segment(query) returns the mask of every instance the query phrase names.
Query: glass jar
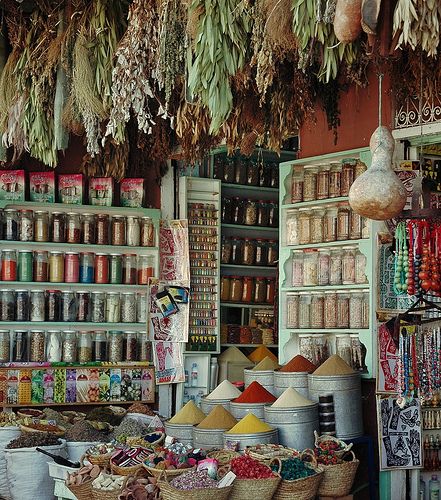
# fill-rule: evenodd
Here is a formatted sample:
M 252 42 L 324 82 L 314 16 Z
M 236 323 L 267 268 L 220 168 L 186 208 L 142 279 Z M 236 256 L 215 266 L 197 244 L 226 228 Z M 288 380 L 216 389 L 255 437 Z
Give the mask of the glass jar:
M 231 276 L 230 279 L 230 290 L 229 301 L 237 303 L 241 301 L 243 292 L 243 282 L 241 277 L 237 276 Z
M 335 250 L 331 250 L 330 255 L 330 274 L 329 285 L 342 285 L 342 260 L 343 252 L 338 249 Z
M 213 178 L 216 179 L 222 180 L 223 178 L 223 161 L 222 159 L 219 155 L 215 157 L 213 167 Z
M 226 276 L 222 276 L 221 279 L 221 283 L 220 298 L 221 302 L 226 302 L 230 300 L 230 277 Z
M 109 254 L 109 284 L 122 284 L 122 255 L 118 254 Z
M 329 177 L 330 171 L 328 165 L 321 165 L 318 170 L 317 179 L 317 199 L 325 199 L 329 198 Z
M 349 328 L 363 328 L 363 293 L 355 291 L 350 293 L 349 304 Z
M 41 322 L 45 321 L 45 291 L 41 290 L 30 290 L 30 322 Z
M 49 242 L 49 215 L 47 211 L 34 211 L 34 241 L 39 242 Z
M 258 162 L 254 160 L 246 159 L 245 158 L 246 166 L 245 164 L 246 170 L 246 184 L 249 185 L 253 186 L 257 186 L 259 182 L 259 173 Z
M 257 277 L 255 278 L 254 287 L 254 298 L 253 302 L 255 303 L 262 304 L 266 302 L 266 279 L 263 277 Z
M 122 278 L 122 283 L 128 285 L 135 285 L 137 281 L 137 271 L 136 262 L 137 254 L 123 254 Z
M 123 332 L 111 330 L 108 334 L 108 362 L 115 363 L 123 361 Z
M 309 249 L 303 252 L 303 286 L 318 286 L 318 251 L 314 249 Z
M 45 332 L 40 330 L 30 330 L 29 351 L 30 349 L 29 358 L 30 362 L 39 362 L 41 363 L 45 361 Z
M 350 213 L 350 227 L 349 238 L 353 240 L 356 239 L 361 239 L 362 237 L 363 222 L 362 217 L 358 214 L 351 210 Z
M 126 246 L 126 220 L 124 216 L 116 215 L 111 217 L 111 244 L 118 246 Z
M 0 363 L 8 363 L 10 360 L 10 331 L 8 330 L 0 330 Z
M 49 252 L 49 260 L 48 258 L 49 266 L 49 281 L 52 283 L 60 283 L 64 282 L 64 256 L 62 252 Z
M 107 361 L 107 337 L 105 332 L 96 332 L 93 336 L 93 357 L 94 361 Z
M 270 187 L 271 181 L 271 165 L 264 162 L 265 161 L 260 161 L 258 166 L 259 170 L 259 186 L 262 187 Z
M 133 247 L 140 246 L 140 232 L 141 230 L 139 218 L 135 216 L 126 216 L 126 242 L 127 246 L 131 246 Z
M 125 292 L 121 294 L 121 323 L 135 323 L 137 314 L 136 299 L 136 294 L 132 292 Z
M 65 214 L 61 212 L 53 212 L 51 222 L 51 238 L 52 242 L 61 243 L 65 243 L 66 231 L 65 218 Z
M 151 218 L 147 216 L 143 216 L 140 220 L 140 246 L 145 247 L 155 247 L 155 230 L 153 222 Z
M 350 334 L 351 346 L 352 362 L 351 364 L 352 368 L 357 371 L 363 371 L 363 366 L 362 345 L 358 334 Z
M 106 214 L 98 214 L 96 217 L 96 243 L 100 245 L 109 245 L 110 240 L 109 229 L 109 216 Z
M 312 201 L 317 199 L 317 177 L 318 171 L 317 167 L 313 166 L 305 166 L 304 169 L 303 197 L 303 201 Z
M 48 282 L 48 251 L 35 250 L 33 254 L 33 282 Z
M 354 181 L 354 174 L 355 160 L 349 159 L 345 159 L 347 160 L 342 160 L 341 183 L 341 196 L 349 196 L 349 191 L 351 186 Z
M 362 328 L 364 329 L 368 329 L 369 327 L 369 302 L 370 297 L 369 295 L 369 291 L 363 291 L 363 300 L 362 321 Z
M 307 359 L 312 363 L 315 363 L 316 359 L 315 358 L 315 351 L 313 337 L 309 335 L 299 335 L 299 354 Z
M 327 209 L 324 213 L 323 224 L 323 241 L 327 242 L 337 241 L 337 221 L 338 209 L 332 207 Z
M 60 362 L 62 359 L 62 338 L 61 331 L 57 330 L 48 330 L 47 333 L 46 356 L 46 360 L 51 363 L 56 362 Z
M 311 229 L 311 243 L 320 243 L 324 241 L 324 227 L 323 225 L 324 211 L 322 210 L 313 209 L 311 219 L 310 225 Z
M 268 204 L 268 227 L 274 227 L 274 228 L 278 227 L 278 204 L 275 202 L 270 201 Z
M 106 295 L 102 292 L 97 292 L 95 291 L 91 293 L 91 299 L 90 303 L 91 307 L 90 321 L 94 323 L 104 323 L 106 316 Z
M 292 287 L 299 287 L 303 286 L 304 280 L 304 255 L 303 251 L 299 250 L 300 251 L 292 251 Z
M 337 328 L 349 328 L 349 294 L 342 292 L 337 292 Z
M 119 323 L 121 320 L 121 311 L 120 292 L 108 292 L 106 295 L 106 310 L 105 321 L 108 323 Z
M 354 249 L 350 248 L 345 248 L 342 259 L 342 284 L 346 285 L 355 284 L 355 254 Z
M 145 255 L 138 256 L 137 280 L 138 285 L 148 285 L 150 277 L 153 277 L 153 256 Z
M 273 162 L 275 163 L 271 163 L 271 178 L 269 187 L 275 188 L 279 188 L 279 167 L 278 163 Z
M 241 264 L 244 265 L 251 266 L 254 264 L 255 260 L 255 256 L 256 250 L 255 245 L 255 241 L 249 238 L 244 238 L 243 242 Z
M 60 290 L 47 290 L 46 295 L 46 304 L 45 309 L 46 314 L 45 315 L 46 321 L 52 322 L 56 322 L 60 321 L 60 305 L 61 307 L 60 298 Z
M 18 254 L 17 269 L 17 275 L 18 281 L 23 282 L 33 282 L 33 252 L 30 250 L 19 250 Z
M 253 200 L 249 199 L 247 199 L 244 203 L 244 219 L 243 223 L 246 225 L 252 226 L 256 225 L 257 221 L 257 202 Z
M 311 295 L 310 318 L 310 328 L 323 328 L 324 320 L 324 294 L 317 292 L 312 292 Z
M 80 276 L 80 257 L 78 253 L 74 252 L 65 252 L 64 266 L 65 266 L 64 272 L 65 282 L 68 283 L 78 283 Z
M 234 183 L 234 176 L 235 170 L 234 166 L 235 162 L 234 163 L 234 158 L 230 156 L 228 156 L 224 159 L 223 164 L 223 182 L 226 183 Z
M 309 293 L 305 292 L 299 292 L 299 329 L 306 329 L 310 328 L 310 317 L 311 301 L 311 297 Z
M 298 219 L 299 239 L 299 244 L 303 245 L 311 243 L 311 216 L 309 210 L 300 210 Z
M 328 329 L 337 327 L 337 293 L 333 291 L 326 291 L 324 295 L 324 328 Z
M 232 237 L 230 241 L 231 241 L 231 254 L 230 263 L 235 265 L 239 265 L 241 262 L 241 257 L 243 252 L 242 247 L 243 249 L 243 240 L 240 238 L 236 237 Z
M 96 218 L 94 214 L 86 213 L 81 216 L 81 227 L 83 238 L 83 244 L 96 244 Z
M 66 213 L 66 242 L 73 244 L 78 244 L 82 242 L 81 235 L 81 221 L 80 214 L 76 213 Z
M 76 362 L 77 346 L 77 335 L 75 331 L 63 331 L 62 352 L 62 362 L 72 363 Z
M 286 309 L 287 313 L 286 322 L 286 328 L 299 328 L 299 294 L 288 294 L 286 300 Z
M 137 296 L 137 322 L 140 323 L 146 323 L 147 321 L 147 294 L 145 293 L 138 293 Z
M 95 261 L 94 265 L 95 269 L 95 283 L 100 284 L 105 284 L 109 283 L 109 255 L 101 253 L 97 253 L 95 256 Z
M 344 335 L 336 335 L 336 352 L 350 367 L 352 363 L 352 357 L 351 340 L 349 335 L 342 334 Z
M 274 304 L 275 296 L 275 287 L 276 281 L 275 283 L 275 278 L 266 278 L 266 297 L 265 302 L 268 304 Z
M 364 284 L 368 282 L 366 274 L 366 269 L 367 259 L 365 255 L 358 249 L 355 254 L 355 284 Z
M 299 203 L 303 201 L 304 180 L 303 177 L 303 169 L 293 166 L 291 176 L 291 203 Z
M 330 163 L 329 184 L 329 197 L 332 198 L 341 197 L 341 165 L 338 163 Z
M 19 211 L 19 225 L 18 230 L 19 236 L 19 240 L 25 242 L 34 241 L 34 228 L 33 211 L 31 210 L 23 209 Z
M 298 216 L 299 212 L 296 210 L 288 210 L 286 213 L 286 245 L 299 245 L 299 223 Z
M 239 225 L 244 223 L 244 200 L 242 200 L 238 197 L 233 197 L 231 200 L 231 223 L 234 224 L 239 224 Z
M 350 215 L 350 211 L 349 206 L 345 205 L 338 208 L 337 219 L 337 241 L 349 240 Z
M 13 362 L 27 362 L 28 360 L 27 350 L 28 344 L 28 332 L 23 330 L 17 330 L 13 332 Z
M 136 361 L 137 359 L 138 342 L 137 337 L 137 332 L 133 331 L 128 331 L 124 333 L 124 345 L 125 361 L 129 362 Z
M 278 242 L 275 240 L 268 240 L 267 243 L 268 252 L 267 257 L 267 265 L 270 266 L 276 266 L 278 261 L 279 256 L 278 253 Z
M 356 160 L 356 163 L 354 169 L 354 180 L 364 173 L 367 169 L 367 165 L 363 162 L 359 160 Z
M 226 224 L 230 224 L 232 221 L 231 222 L 232 214 L 232 201 L 231 199 L 226 197 L 222 197 L 221 204 L 221 222 Z
M 79 259 L 79 283 L 85 283 L 89 284 L 94 283 L 94 269 L 95 271 L 94 265 L 95 257 L 93 253 L 85 252 L 80 254 Z
M 263 227 L 268 227 L 269 225 L 269 205 L 266 201 L 262 200 L 259 200 L 257 204 L 257 225 Z
M 247 172 L 247 163 L 249 160 L 245 157 L 241 156 L 235 159 L 237 160 L 234 163 L 234 183 L 241 185 L 245 185 L 246 184 Z
M 224 237 L 222 237 L 221 250 L 221 264 L 229 264 L 231 259 L 232 247 L 231 240 L 228 238 Z
M 15 299 L 16 305 L 15 303 L 16 308 L 15 321 L 24 322 L 29 321 L 30 306 L 30 299 L 28 290 L 15 290 Z
M 15 250 L 9 249 L 5 249 L 1 251 L 1 281 L 17 281 L 17 254 Z
M 90 302 L 90 293 L 87 291 L 79 291 L 76 293 L 77 301 L 76 299 L 77 305 L 77 322 L 88 322 L 90 317 L 90 309 L 91 311 Z
M 18 241 L 18 214 L 17 210 L 13 209 L 5 209 L 3 212 L 2 222 L 3 230 L 2 228 L 3 238 L 7 241 Z
M 243 289 L 242 293 L 241 302 L 245 303 L 249 303 L 252 301 L 254 290 L 254 281 L 252 277 L 243 277 Z
M 78 361 L 80 364 L 84 363 L 88 363 L 92 361 L 92 336 L 91 332 L 87 331 L 80 331 L 78 337 Z
M 255 260 L 254 265 L 257 266 L 264 266 L 268 265 L 268 244 L 266 240 L 264 239 L 259 239 L 261 238 L 255 240 Z
M 329 285 L 330 275 L 330 251 L 326 250 L 320 250 L 318 256 L 318 262 L 317 266 L 318 268 L 318 286 L 325 286 Z
M 314 361 L 313 363 L 317 366 L 319 366 L 327 360 L 329 356 L 329 344 L 327 339 L 327 335 L 319 335 L 313 337 L 314 345 Z
M 61 321 L 66 322 L 75 322 L 77 319 L 77 304 L 75 292 L 71 291 L 62 291 L 60 299 L 61 304 L 60 309 Z

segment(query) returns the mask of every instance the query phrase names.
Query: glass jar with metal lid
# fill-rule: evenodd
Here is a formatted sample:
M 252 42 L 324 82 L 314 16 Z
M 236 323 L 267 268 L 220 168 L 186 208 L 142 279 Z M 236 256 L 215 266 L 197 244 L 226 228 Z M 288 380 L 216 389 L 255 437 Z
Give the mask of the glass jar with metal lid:
M 350 212 L 350 222 L 349 239 L 361 239 L 362 237 L 363 221 L 361 216 L 352 210 Z
M 106 295 L 106 316 L 105 321 L 109 323 L 119 323 L 121 320 L 121 307 L 120 292 L 108 292 Z
M 223 164 L 223 182 L 228 183 L 234 183 L 234 158 L 230 156 L 228 156 L 224 159 Z
M 28 290 L 15 290 L 16 311 L 15 321 L 25 322 L 29 321 L 30 307 L 30 298 Z
M 217 155 L 214 160 L 213 171 L 213 178 L 216 179 L 222 180 L 223 178 L 223 160 L 221 156 Z
M 286 221 L 285 225 L 286 229 L 286 245 L 299 245 L 299 222 L 298 218 L 299 214 L 298 210 L 286 210 Z
M 155 247 L 155 231 L 153 222 L 151 218 L 146 216 L 142 216 L 140 222 L 140 246 L 145 247 Z
M 231 223 L 232 211 L 232 201 L 231 199 L 226 197 L 222 197 L 221 202 L 221 222 L 227 224 Z
M 49 242 L 49 215 L 47 211 L 34 211 L 34 241 L 39 242 Z
M 45 321 L 45 290 L 30 290 L 30 322 L 41 322 Z
M 317 200 L 329 198 L 329 177 L 330 169 L 329 165 L 325 164 L 323 165 L 319 165 L 317 177 Z
M 125 292 L 121 294 L 121 322 L 126 323 L 135 323 L 136 321 L 137 308 L 136 307 L 136 294 L 132 292 Z
M 354 159 L 342 159 L 341 183 L 341 196 L 349 196 L 349 191 L 351 186 L 354 181 L 355 168 L 356 160 Z
M 13 353 L 12 360 L 15 362 L 28 362 L 28 332 L 24 330 L 15 330 L 13 333 Z
M 221 284 L 220 299 L 222 302 L 226 302 L 230 300 L 230 289 L 231 281 L 229 276 L 222 276 L 221 279 Z
M 236 160 L 234 164 L 234 183 L 241 185 L 245 185 L 247 182 L 247 163 L 248 159 L 247 158 L 243 156 L 239 156 Z
M 291 328 L 299 328 L 299 293 L 289 293 L 286 298 L 286 328 L 290 329 Z
M 137 262 L 136 264 L 137 254 L 123 254 L 122 277 L 122 283 L 128 285 L 133 285 L 137 283 Z
M 310 321 L 311 299 L 311 295 L 307 292 L 299 292 L 299 322 L 298 324 L 300 329 L 306 329 L 310 328 Z
M 50 235 L 52 242 L 59 243 L 64 243 L 66 238 L 65 214 L 61 212 L 52 212 Z
M 107 336 L 105 332 L 97 331 L 93 336 L 93 354 L 94 361 L 107 361 Z
M 148 285 L 150 277 L 153 277 L 154 271 L 154 264 L 152 255 L 139 255 L 137 261 L 138 261 L 137 274 L 137 283 L 140 285 Z
M 310 165 L 306 165 L 304 168 L 303 194 L 303 201 L 312 201 L 317 199 L 317 181 L 318 167 Z
M 86 331 L 80 331 L 78 335 L 78 363 L 88 363 L 92 361 L 92 332 Z
M 0 330 L 0 363 L 8 363 L 10 360 L 10 331 L 8 330 Z
M 60 362 L 62 359 L 62 336 L 61 331 L 57 330 L 48 330 L 47 333 L 46 358 L 47 361 L 51 363 L 54 362 Z
M 65 362 L 72 363 L 76 362 L 77 356 L 77 332 L 68 330 L 63 332 L 62 349 L 62 361 Z
M 33 210 L 21 209 L 19 212 L 19 240 L 25 242 L 34 241 L 34 221 Z
M 109 254 L 109 284 L 121 284 L 123 275 L 122 266 L 122 254 Z
M 145 293 L 137 293 L 137 322 L 140 323 L 146 323 L 147 321 L 147 294 Z
M 252 226 L 256 225 L 257 221 L 257 203 L 255 200 L 247 199 L 244 202 L 244 216 L 243 221 L 244 225 L 248 225 Z
M 268 245 L 267 240 L 259 238 L 255 240 L 255 258 L 254 265 L 259 266 L 267 266 L 268 262 Z
M 358 291 L 351 291 L 349 297 L 349 327 L 359 329 L 363 328 L 363 293 Z
M 302 287 L 304 283 L 304 254 L 302 250 L 292 251 L 292 287 Z
M 276 281 L 275 283 L 275 278 L 266 278 L 266 297 L 265 302 L 268 304 L 274 304 L 275 296 L 275 287 Z
M 108 332 L 108 354 L 109 362 L 114 363 L 123 361 L 123 331 L 118 331 L 112 330 Z
M 66 252 L 64 257 L 64 263 L 65 267 L 64 271 L 65 283 L 78 283 L 80 276 L 80 257 L 79 253 L 75 252 Z
M 264 161 L 260 161 L 258 166 L 259 170 L 259 186 L 262 187 L 270 187 L 271 181 L 271 164 L 265 163 Z
M 316 362 L 315 361 L 315 349 L 312 335 L 299 335 L 299 354 L 307 359 L 312 363 Z
M 238 237 L 231 237 L 231 250 L 230 263 L 236 265 L 242 264 L 241 263 L 242 256 L 243 250 L 243 239 Z
M 337 241 L 337 221 L 338 209 L 335 207 L 328 207 L 325 211 L 323 217 L 323 241 L 328 242 Z
M 298 166 L 293 166 L 291 176 L 291 203 L 299 203 L 303 201 L 304 176 L 304 172 L 303 168 L 299 168 Z
M 272 227 L 274 228 L 278 227 L 279 224 L 278 219 L 278 203 L 271 201 L 268 204 L 268 227 Z
M 303 252 L 303 286 L 318 286 L 318 251 L 315 249 L 308 249 Z
M 328 329 L 329 328 L 337 328 L 337 293 L 334 291 L 326 291 L 324 294 L 324 328 Z
M 257 225 L 263 227 L 268 227 L 269 225 L 269 210 L 270 206 L 269 203 L 263 200 L 259 200 L 257 203 Z
M 17 255 L 16 250 L 10 249 L 3 249 L 1 252 L 1 281 L 17 281 Z
M 7 241 L 18 241 L 18 214 L 17 210 L 8 208 L 3 211 L 2 221 L 3 231 L 2 229 L 3 238 Z
M 128 246 L 140 246 L 141 229 L 140 224 L 139 218 L 135 216 L 126 216 L 126 233 L 127 234 L 126 243 Z
M 117 246 L 122 246 L 126 245 L 126 220 L 124 216 L 120 215 L 114 215 L 111 219 L 111 244 Z
M 355 284 L 355 247 L 348 247 L 344 249 L 342 260 L 342 284 L 346 285 Z
M 256 250 L 255 241 L 252 239 L 248 238 L 244 238 L 243 242 L 242 251 L 241 264 L 244 265 L 251 266 L 254 264 L 255 260 L 255 256 Z
M 303 245 L 311 243 L 311 216 L 309 210 L 301 209 L 299 211 L 298 222 L 299 244 Z
M 76 291 L 77 313 L 77 321 L 82 322 L 88 322 L 90 317 L 91 308 L 90 303 L 90 293 L 87 291 Z
M 326 286 L 329 284 L 330 276 L 330 251 L 320 249 L 318 256 L 318 286 Z
M 349 328 L 349 294 L 344 292 L 337 292 L 337 328 Z
M 267 265 L 270 266 L 276 266 L 278 261 L 278 242 L 275 240 L 268 240 L 267 243 Z
M 263 277 L 256 277 L 254 283 L 254 295 L 253 302 L 255 303 L 262 304 L 266 302 L 267 291 L 266 284 L 266 279 Z
M 109 216 L 106 214 L 98 214 L 96 217 L 96 243 L 100 245 L 109 245 L 110 240 L 109 233 Z
M 91 313 L 90 318 L 91 322 L 98 323 L 104 323 L 106 315 L 106 294 L 103 292 L 93 291 L 91 294 Z
M 29 344 L 29 358 L 30 362 L 40 362 L 40 363 L 45 361 L 45 331 L 39 330 L 31 330 L 29 337 L 30 337 Z
M 83 239 L 83 244 L 96 244 L 96 218 L 95 214 L 88 213 L 84 213 L 81 218 L 81 222 Z
M 10 289 L 4 289 L 0 291 L 0 317 L 1 321 L 8 321 L 10 322 L 15 321 L 16 308 L 15 295 L 15 291 Z
M 229 301 L 239 303 L 241 300 L 243 292 L 243 282 L 240 276 L 231 276 L 230 279 L 230 290 Z
M 242 161 L 243 166 L 246 168 L 246 184 L 252 186 L 257 186 L 259 182 L 259 173 L 258 162 L 254 160 L 246 158 L 245 157 Z
M 324 240 L 324 227 L 323 223 L 325 211 L 315 208 L 310 211 L 312 212 L 310 225 L 311 237 L 311 243 L 322 243 Z
M 25 282 L 33 282 L 33 254 L 32 250 L 19 250 L 18 254 L 17 269 L 17 275 L 18 281 Z
M 77 319 L 77 308 L 76 297 L 75 292 L 71 291 L 63 290 L 61 293 L 60 300 L 61 304 L 60 308 L 61 312 L 61 321 L 66 322 L 75 322 Z
M 60 298 L 61 292 L 58 290 L 47 290 L 46 295 L 45 320 L 51 322 L 56 322 L 60 321 L 61 314 L 60 310 L 61 302 L 61 296 Z
M 254 285 L 254 281 L 252 277 L 247 277 L 245 276 L 241 279 L 243 280 L 243 284 L 242 295 L 240 302 L 246 303 L 250 303 L 252 301 L 253 297 Z
M 94 264 L 95 270 L 95 283 L 100 284 L 105 284 L 109 283 L 109 255 L 102 253 L 95 253 L 95 260 Z
M 342 260 L 343 254 L 342 250 L 338 249 L 332 249 L 330 252 L 330 272 L 329 285 L 338 285 L 342 284 Z
M 238 197 L 233 197 L 231 200 L 231 223 L 234 224 L 243 224 L 244 218 L 244 200 L 243 200 Z
M 124 349 L 123 349 L 125 356 L 124 355 L 125 361 L 130 362 L 137 360 L 138 342 L 137 333 L 136 331 L 127 331 L 123 333 L 124 339 Z
M 33 255 L 33 282 L 49 282 L 48 275 L 48 251 L 36 250 Z
M 365 255 L 361 251 L 357 249 L 355 255 L 355 284 L 364 284 L 368 282 L 366 274 L 366 269 L 367 259 Z
M 329 183 L 329 197 L 332 198 L 341 197 L 341 164 L 337 162 L 333 162 L 330 164 Z
M 221 264 L 228 264 L 230 263 L 232 250 L 231 239 L 224 236 L 222 237 L 221 250 Z
M 324 294 L 319 292 L 311 292 L 310 320 L 310 328 L 319 328 L 317 329 L 323 328 L 324 320 Z
M 49 260 L 48 258 L 49 266 L 49 281 L 53 283 L 59 283 L 64 282 L 64 253 L 56 251 L 50 251 L 49 254 Z
M 88 252 L 82 252 L 79 257 L 79 283 L 85 283 L 89 284 L 94 283 L 95 265 L 95 254 Z
M 81 223 L 80 214 L 72 212 L 66 214 L 66 243 L 76 244 L 81 243 Z
M 337 216 L 337 241 L 349 240 L 350 216 L 350 209 L 348 205 L 344 204 L 339 206 Z
M 270 164 L 271 172 L 271 178 L 269 187 L 276 188 L 280 187 L 279 186 L 279 167 L 278 163 L 274 162 Z

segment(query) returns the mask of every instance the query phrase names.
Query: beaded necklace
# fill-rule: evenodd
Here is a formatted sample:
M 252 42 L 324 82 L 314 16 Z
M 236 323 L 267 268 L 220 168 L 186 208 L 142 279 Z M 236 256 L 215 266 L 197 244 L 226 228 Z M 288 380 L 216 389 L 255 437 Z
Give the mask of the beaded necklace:
M 394 278 L 394 292 L 398 295 L 406 293 L 408 289 L 407 280 L 409 269 L 409 258 L 408 260 L 409 252 L 407 247 L 406 230 L 406 222 L 398 222 L 395 233 L 396 246 Z

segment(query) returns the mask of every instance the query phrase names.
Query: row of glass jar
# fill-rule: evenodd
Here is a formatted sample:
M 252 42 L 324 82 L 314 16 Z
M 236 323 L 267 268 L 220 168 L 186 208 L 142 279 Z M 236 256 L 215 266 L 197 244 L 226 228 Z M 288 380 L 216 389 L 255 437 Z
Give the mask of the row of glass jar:
M 257 266 L 276 266 L 278 259 L 278 242 L 275 240 L 257 239 L 234 237 L 223 237 L 221 251 L 221 264 L 227 264 Z
M 44 290 L 20 290 L 2 289 L 0 293 L 0 320 L 5 322 L 20 321 L 42 322 L 46 321 L 57 322 L 66 322 L 120 323 L 145 323 L 147 319 L 147 300 L 146 293 L 120 292 L 103 292 Z
M 369 328 L 369 291 L 328 291 L 323 293 L 319 292 L 302 292 L 295 294 L 289 294 L 286 298 L 286 328 L 302 329 L 317 328 L 317 329 L 348 328 L 365 329 Z
M 366 256 L 355 247 L 347 247 L 343 248 L 296 250 L 292 252 L 292 287 L 311 286 L 341 285 L 362 284 L 367 283 L 366 270 Z
M 295 203 L 332 198 L 348 196 L 350 187 L 357 177 L 366 171 L 367 167 L 363 162 L 353 159 L 345 159 L 340 162 L 319 165 L 293 166 L 292 173 L 291 198 L 291 203 Z
M 3 249 L 1 253 L 0 266 L 1 264 L 0 276 L 2 281 L 41 282 L 62 283 L 87 283 L 108 284 L 147 285 L 154 272 L 154 261 L 152 256 L 132 254 L 117 254 L 64 252 L 38 250 L 34 251 Z
M 14 362 L 18 363 L 31 362 L 48 362 L 87 363 L 95 361 L 103 362 L 142 361 L 150 360 L 151 354 L 151 343 L 146 332 L 124 331 L 95 332 L 91 331 L 85 331 L 33 330 L 29 331 L 23 330 L 0 330 L 0 363 Z
M 360 216 L 350 209 L 349 205 L 342 204 L 337 207 L 329 207 L 325 209 L 314 207 L 310 209 L 288 210 L 286 214 L 286 245 L 302 245 L 307 244 L 337 241 L 354 240 L 369 237 L 367 220 Z
M 155 246 L 155 233 L 153 221 L 150 217 L 145 217 L 99 214 L 88 214 L 53 212 L 41 211 L 4 209 L 1 219 L 1 239 L 9 241 L 70 243 L 75 244 L 89 244 L 150 247 Z
M 243 303 L 274 304 L 275 292 L 275 278 L 234 276 L 222 276 L 221 281 L 221 301 L 226 302 Z
M 279 180 L 279 168 L 277 163 L 267 163 L 262 160 L 252 159 L 242 155 L 228 156 L 219 155 L 215 157 L 214 163 L 213 178 L 222 180 L 222 182 L 253 186 L 269 187 L 278 188 Z
M 242 199 L 238 197 L 228 198 L 223 196 L 221 208 L 221 222 L 227 224 L 233 224 L 266 227 L 278 227 L 278 203 L 273 201 Z

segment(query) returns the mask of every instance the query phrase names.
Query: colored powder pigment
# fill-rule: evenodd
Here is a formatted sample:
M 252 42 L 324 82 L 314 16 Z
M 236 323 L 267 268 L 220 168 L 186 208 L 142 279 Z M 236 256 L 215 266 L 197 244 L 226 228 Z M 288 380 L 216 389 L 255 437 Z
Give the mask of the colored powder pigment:
M 206 399 L 213 400 L 230 400 L 238 397 L 241 395 L 241 391 L 234 385 L 228 380 L 225 380 L 219 384 L 210 394 L 206 396 Z
M 336 353 L 329 358 L 318 368 L 314 371 L 314 375 L 324 376 L 343 375 L 353 374 L 355 373 L 353 369 L 339 356 Z
M 266 423 L 262 421 L 252 413 L 249 413 L 244 417 L 232 428 L 226 434 L 252 434 L 270 431 L 274 429 Z
M 293 358 L 278 371 L 283 372 L 302 372 L 313 373 L 317 367 L 306 358 L 301 355 L 297 355 Z
M 251 370 L 256 371 L 262 371 L 275 370 L 279 368 L 279 366 L 276 361 L 275 363 L 270 357 L 266 357 Z
M 216 405 L 209 414 L 197 427 L 201 429 L 230 429 L 237 424 L 237 420 L 221 405 Z
M 221 354 L 218 358 L 218 363 L 224 362 L 245 363 L 249 363 L 250 360 L 237 348 L 233 346 L 234 347 L 230 347 Z
M 266 346 L 262 345 L 261 345 L 255 349 L 252 353 L 248 355 L 248 359 L 257 364 L 265 358 L 268 357 L 277 363 L 278 359 L 276 355 L 269 350 Z
M 272 407 L 283 408 L 294 408 L 308 406 L 315 404 L 313 402 L 305 398 L 297 391 L 290 387 L 285 390 L 272 406 Z
M 264 388 L 262 385 L 255 381 L 253 381 L 245 390 L 240 396 L 232 401 L 235 403 L 271 403 L 275 402 L 277 398 Z
M 176 424 L 180 424 L 197 425 L 205 419 L 205 415 L 196 405 L 191 399 L 179 412 L 169 420 L 169 423 Z

